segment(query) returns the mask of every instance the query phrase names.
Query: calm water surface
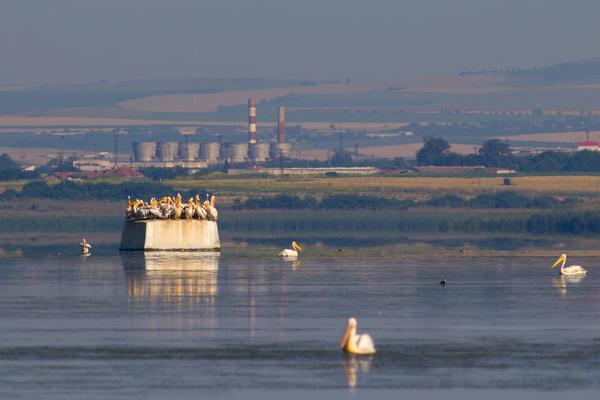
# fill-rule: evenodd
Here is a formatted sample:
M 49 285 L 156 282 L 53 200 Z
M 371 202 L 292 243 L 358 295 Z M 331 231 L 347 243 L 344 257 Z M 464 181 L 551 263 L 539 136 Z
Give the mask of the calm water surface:
M 560 398 L 570 391 L 582 397 L 596 398 L 600 390 L 600 272 L 600 259 L 578 259 L 591 270 L 583 280 L 561 278 L 548 268 L 553 260 L 546 258 L 425 258 L 421 259 L 332 257 L 308 257 L 294 263 L 263 256 L 176 254 L 93 256 L 87 259 L 70 256 L 0 258 L 0 397 L 5 398 L 231 398 L 397 398 L 464 398 L 469 395 L 492 398 L 519 397 Z M 373 357 L 345 357 L 336 346 L 349 316 L 357 316 L 360 330 L 372 334 L 379 352 Z M 442 278 L 448 279 L 447 288 L 438 284 Z

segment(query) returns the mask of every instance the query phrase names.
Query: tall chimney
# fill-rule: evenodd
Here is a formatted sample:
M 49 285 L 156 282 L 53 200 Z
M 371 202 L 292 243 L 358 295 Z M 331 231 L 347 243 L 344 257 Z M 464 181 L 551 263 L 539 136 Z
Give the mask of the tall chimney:
M 248 99 L 248 114 L 249 118 L 248 137 L 248 141 L 250 145 L 256 144 L 256 103 L 254 99 Z
M 285 107 L 279 105 L 278 110 L 278 128 L 277 130 L 278 134 L 277 139 L 278 137 L 278 143 L 285 143 Z

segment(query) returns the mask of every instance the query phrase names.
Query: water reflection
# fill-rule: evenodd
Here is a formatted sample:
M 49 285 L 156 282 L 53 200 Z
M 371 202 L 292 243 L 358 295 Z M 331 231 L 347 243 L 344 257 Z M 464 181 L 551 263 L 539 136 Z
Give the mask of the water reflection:
M 556 287 L 562 295 L 566 295 L 567 291 L 567 285 L 575 285 L 581 283 L 585 276 L 586 275 L 574 276 L 570 276 L 560 275 L 559 278 L 554 278 L 554 287 Z
M 297 259 L 283 259 L 283 261 L 287 264 L 291 265 L 292 269 L 297 269 L 301 266 L 301 262 L 300 260 L 296 258 Z
M 127 281 L 128 294 L 130 299 L 138 299 L 149 300 L 154 303 L 164 303 L 182 306 L 186 304 L 202 304 L 211 305 L 215 303 L 218 290 L 217 284 L 220 253 L 169 253 L 158 252 L 154 253 L 141 253 L 123 254 L 121 258 Z
M 343 368 L 344 374 L 346 378 L 347 384 L 350 389 L 354 389 L 357 385 L 357 377 L 358 373 L 367 373 L 369 372 L 372 360 L 372 357 L 367 357 L 347 356 L 343 362 Z

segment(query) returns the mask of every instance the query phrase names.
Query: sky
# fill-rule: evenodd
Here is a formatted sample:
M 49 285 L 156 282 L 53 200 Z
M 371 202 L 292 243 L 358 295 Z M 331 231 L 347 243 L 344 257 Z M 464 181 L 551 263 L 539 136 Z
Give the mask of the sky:
M 243 77 L 314 79 L 350 78 L 356 81 L 395 80 L 436 75 L 454 74 L 463 69 L 522 67 L 536 67 L 600 56 L 598 41 L 600 34 L 600 2 L 595 0 L 197 0 L 0 0 L 0 85 L 48 84 L 89 82 L 103 79 L 113 81 L 154 78 Z

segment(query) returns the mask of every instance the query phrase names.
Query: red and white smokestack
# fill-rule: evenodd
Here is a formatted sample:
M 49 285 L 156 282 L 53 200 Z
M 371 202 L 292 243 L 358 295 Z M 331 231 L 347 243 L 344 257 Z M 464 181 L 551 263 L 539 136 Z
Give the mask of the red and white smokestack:
M 254 99 L 248 99 L 248 113 L 249 119 L 248 136 L 249 144 L 256 144 L 256 103 Z
M 278 143 L 283 144 L 281 143 L 285 143 L 285 107 L 279 105 L 278 110 Z

